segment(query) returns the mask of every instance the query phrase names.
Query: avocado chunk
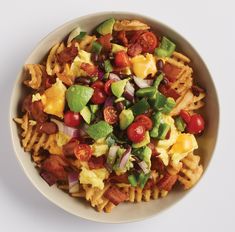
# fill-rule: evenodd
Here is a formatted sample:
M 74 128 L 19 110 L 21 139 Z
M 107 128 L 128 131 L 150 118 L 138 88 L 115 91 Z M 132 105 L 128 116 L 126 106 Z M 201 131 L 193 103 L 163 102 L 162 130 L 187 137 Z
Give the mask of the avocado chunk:
M 150 138 L 149 133 L 150 132 L 146 131 L 144 139 L 140 142 L 138 143 L 132 144 L 132 147 L 135 148 L 139 148 L 145 146 L 150 143 Z
M 87 106 L 85 106 L 80 112 L 80 113 L 84 120 L 87 124 L 90 124 L 91 120 L 91 112 Z
M 132 110 L 128 109 L 124 109 L 124 111 L 123 109 L 119 116 L 120 126 L 121 130 L 125 130 L 134 120 L 134 116 Z
M 73 85 L 68 88 L 66 92 L 66 99 L 68 103 L 68 105 L 71 111 L 76 112 L 80 112 L 86 105 L 92 96 L 94 91 L 92 88 L 85 86 L 77 85 Z
M 108 33 L 112 34 L 113 27 L 115 22 L 115 19 L 113 18 L 111 18 L 101 23 L 97 28 L 98 29 L 96 29 L 99 34 L 103 35 L 110 34 Z
M 88 128 L 86 132 L 87 132 L 90 137 L 95 140 L 97 140 L 101 138 L 104 138 L 111 133 L 112 133 L 113 129 L 113 127 L 109 125 L 109 124 L 104 121 L 100 121 L 97 123 L 92 125 Z
M 111 84 L 111 88 L 112 92 L 117 98 L 121 97 L 124 91 L 126 84 L 128 80 L 129 79 L 125 79 L 123 80 L 117 81 Z
M 127 48 L 118 44 L 112 43 L 112 48 L 111 52 L 114 53 L 116 53 L 120 51 L 127 51 Z

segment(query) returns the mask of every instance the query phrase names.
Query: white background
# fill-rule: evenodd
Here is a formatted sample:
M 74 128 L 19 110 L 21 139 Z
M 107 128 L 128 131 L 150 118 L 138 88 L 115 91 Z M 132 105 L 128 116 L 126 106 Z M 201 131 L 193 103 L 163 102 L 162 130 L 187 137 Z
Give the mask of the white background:
M 118 0 L 114 1 L 68 0 L 47 1 L 41 0 L 25 0 L 17 1 L 7 0 L 1 2 L 0 15 L 0 130 L 0 231 L 44 231 L 64 231 L 68 232 L 79 231 L 142 231 L 146 230 L 169 231 L 234 231 L 235 183 L 234 179 L 235 175 L 234 128 L 234 116 L 235 71 L 234 49 L 235 39 L 235 17 L 233 1 L 205 1 L 196 0 L 160 1 L 138 1 Z M 181 202 L 169 210 L 160 215 L 144 221 L 130 224 L 112 225 L 95 223 L 80 219 L 65 212 L 48 201 L 35 189 L 26 177 L 18 164 L 14 155 L 10 139 L 8 122 L 9 102 L 12 86 L 18 72 L 27 57 L 38 41 L 55 28 L 67 21 L 82 15 L 105 10 L 123 10 L 141 13 L 155 18 L 169 25 L 181 34 L 192 43 L 202 56 L 211 72 L 218 91 L 221 109 L 220 132 L 218 143 L 214 157 L 207 173 L 197 188 L 193 191 Z

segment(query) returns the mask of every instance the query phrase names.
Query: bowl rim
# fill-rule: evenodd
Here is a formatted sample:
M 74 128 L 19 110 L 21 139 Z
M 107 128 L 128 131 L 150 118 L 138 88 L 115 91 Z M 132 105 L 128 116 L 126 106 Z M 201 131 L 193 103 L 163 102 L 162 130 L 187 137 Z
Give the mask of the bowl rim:
M 16 149 L 16 143 L 14 137 L 15 133 L 12 120 L 14 116 L 13 110 L 14 100 L 13 102 L 14 90 L 18 87 L 17 82 L 18 78 L 21 76 L 22 66 L 21 64 L 20 68 L 12 85 L 12 92 L 10 97 L 9 112 L 9 119 L 11 139 L 15 155 L 24 173 L 30 181 L 35 188 L 48 200 L 54 204 L 68 213 L 81 218 L 87 220 L 100 223 L 113 224 L 124 223 L 128 223 L 140 221 L 153 217 L 162 213 L 169 209 L 173 206 L 177 204 L 184 198 L 203 181 L 203 177 L 207 172 L 209 166 L 216 152 L 217 148 L 218 138 L 220 134 L 220 105 L 217 90 L 211 74 L 204 60 L 198 51 L 186 38 L 186 37 L 177 32 L 177 31 L 161 21 L 158 20 L 151 16 L 147 16 L 136 12 L 122 11 L 105 11 L 99 11 L 94 13 L 90 13 L 68 20 L 64 23 L 58 26 L 54 29 L 48 33 L 34 45 L 32 50 L 30 52 L 26 57 L 25 62 L 26 62 L 39 46 L 43 44 L 47 39 L 59 30 L 66 27 L 74 22 L 85 19 L 91 17 L 96 17 L 113 14 L 126 15 L 128 14 L 130 17 L 140 17 L 144 19 L 153 21 L 154 23 L 162 25 L 167 30 L 171 30 L 174 34 L 179 35 L 182 39 L 186 41 L 193 51 L 201 60 L 206 70 L 209 74 L 207 78 L 209 78 L 215 92 L 215 101 L 217 105 L 218 111 L 218 119 L 217 126 L 216 135 L 214 139 L 215 143 L 206 167 L 203 171 L 202 177 L 200 179 L 193 188 L 187 191 L 187 193 L 176 201 L 172 203 L 167 207 L 163 209 L 157 213 L 153 213 L 150 215 L 134 218 L 136 219 L 130 219 L 117 221 L 105 220 L 101 220 L 97 218 L 85 216 L 82 214 L 77 214 L 71 211 L 60 203 L 47 195 L 39 186 L 33 179 L 29 174 L 25 167 L 24 163 L 18 156 L 18 149 Z

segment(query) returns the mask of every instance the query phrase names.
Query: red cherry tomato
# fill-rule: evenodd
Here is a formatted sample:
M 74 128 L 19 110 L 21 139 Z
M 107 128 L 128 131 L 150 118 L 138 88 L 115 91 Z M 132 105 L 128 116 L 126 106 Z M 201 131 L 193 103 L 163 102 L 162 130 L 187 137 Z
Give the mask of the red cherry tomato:
M 98 80 L 94 82 L 91 86 L 93 89 L 97 89 L 102 90 L 104 89 L 104 83 L 102 81 Z
M 205 126 L 205 123 L 203 117 L 199 114 L 196 114 L 192 115 L 190 120 L 187 126 L 187 131 L 192 134 L 197 134 L 203 131 Z
M 135 118 L 136 123 L 137 122 L 140 123 L 144 126 L 146 130 L 151 130 L 153 125 L 152 120 L 150 118 L 143 114 L 139 115 Z
M 64 123 L 68 126 L 72 127 L 76 127 L 79 126 L 82 120 L 82 118 L 80 114 L 78 113 L 73 112 L 71 111 L 67 111 L 64 115 Z
M 158 43 L 158 41 L 155 35 L 153 34 L 155 33 L 149 32 L 145 32 L 144 34 L 140 35 L 140 36 L 137 41 L 138 44 L 140 44 L 142 48 L 142 52 L 146 52 L 153 53 L 155 48 L 157 47 Z
M 105 83 L 104 88 L 104 90 L 107 95 L 111 95 L 112 93 L 111 89 L 111 85 L 114 81 L 115 83 L 115 80 L 109 80 Z
M 188 111 L 184 110 L 181 110 L 180 113 L 180 117 L 188 124 L 190 122 L 191 116 Z
M 134 143 L 138 143 L 142 141 L 144 139 L 146 130 L 144 126 L 142 124 L 138 122 L 135 122 L 133 123 L 129 126 L 127 130 L 127 134 L 129 139 L 130 140 Z
M 105 121 L 110 124 L 111 124 L 111 125 L 116 123 L 118 121 L 118 117 L 117 110 L 112 106 L 107 106 L 104 110 L 103 112 Z
M 80 160 L 81 161 L 88 161 L 90 158 L 92 154 L 92 150 L 90 146 L 86 144 L 78 144 L 74 149 L 74 151 L 76 158 Z
M 129 58 L 126 52 L 124 51 L 120 51 L 116 53 L 115 56 L 115 64 L 116 66 L 121 68 L 125 68 L 131 65 L 130 64 Z
M 105 102 L 106 98 L 106 97 L 105 93 L 101 90 L 96 88 L 95 90 L 94 88 L 94 92 L 92 96 L 91 101 L 93 104 L 103 104 Z

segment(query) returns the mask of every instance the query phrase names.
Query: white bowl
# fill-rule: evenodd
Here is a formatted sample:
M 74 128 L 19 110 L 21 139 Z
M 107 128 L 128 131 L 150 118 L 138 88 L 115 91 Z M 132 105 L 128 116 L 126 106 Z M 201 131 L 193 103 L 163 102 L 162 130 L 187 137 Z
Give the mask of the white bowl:
M 73 29 L 79 25 L 84 30 L 89 32 L 101 22 L 110 17 L 119 18 L 138 19 L 150 25 L 153 30 L 172 39 L 176 43 L 178 51 L 182 51 L 193 60 L 191 64 L 193 68 L 196 81 L 207 90 L 206 105 L 203 111 L 206 122 L 206 129 L 202 136 L 198 139 L 199 143 L 199 148 L 197 153 L 201 155 L 204 168 L 206 170 L 211 159 L 213 151 L 215 147 L 217 137 L 219 117 L 219 106 L 216 91 L 210 74 L 205 64 L 202 59 L 193 47 L 179 34 L 167 26 L 152 18 L 133 13 L 125 12 L 101 12 L 77 18 L 61 26 L 42 39 L 24 63 L 39 63 L 44 57 L 52 46 L 63 39 Z M 110 213 L 97 213 L 89 204 L 82 200 L 75 199 L 66 194 L 55 186 L 49 187 L 45 181 L 41 178 L 33 164 L 29 156 L 22 148 L 18 136 L 17 127 L 12 118 L 16 117 L 19 107 L 19 103 L 22 99 L 23 93 L 22 87 L 23 73 L 23 64 L 22 69 L 16 79 L 11 98 L 10 113 L 10 122 L 12 141 L 15 151 L 16 156 L 20 163 L 25 173 L 35 187 L 49 200 L 66 211 L 79 217 L 98 222 L 115 223 L 131 222 L 144 219 L 151 216 L 156 215 L 169 208 L 189 193 L 190 191 L 177 190 L 172 192 L 165 198 L 158 200 L 151 200 L 150 202 L 134 203 L 129 203 L 121 204 Z

